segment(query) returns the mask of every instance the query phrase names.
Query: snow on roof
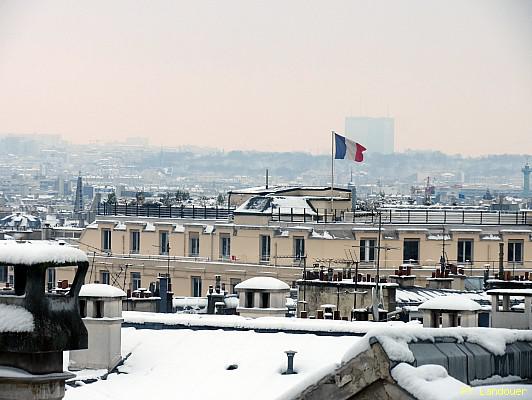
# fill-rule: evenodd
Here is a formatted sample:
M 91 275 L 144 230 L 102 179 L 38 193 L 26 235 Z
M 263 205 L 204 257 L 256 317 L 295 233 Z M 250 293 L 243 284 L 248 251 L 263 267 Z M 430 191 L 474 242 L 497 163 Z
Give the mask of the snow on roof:
M 401 387 L 411 394 L 417 399 L 422 400 L 449 400 L 453 394 L 459 395 L 469 398 L 469 392 L 464 396 L 464 388 L 469 388 L 467 385 L 449 376 L 446 369 L 442 366 L 429 364 L 415 367 L 405 363 L 401 363 L 391 370 L 391 374 L 398 384 Z
M 299 215 L 305 214 L 310 216 L 316 214 L 313 208 L 308 202 L 307 198 L 299 196 L 253 196 L 236 209 L 234 213 L 259 213 L 268 214 L 280 212 L 282 214 L 289 214 L 291 213 Z
M 448 295 L 449 293 L 445 291 L 435 289 L 431 289 L 419 287 L 415 287 L 410 289 L 406 289 L 398 288 L 396 291 L 396 303 L 415 303 L 420 304 L 426 301 L 435 297 L 444 296 Z
M 51 241 L 36 241 L 18 242 L 10 240 L 6 241 L 0 241 L 0 264 L 15 265 L 22 264 L 31 265 L 40 263 L 51 262 L 61 264 L 65 264 L 88 261 L 85 253 L 78 249 L 65 244 L 61 245 L 57 242 Z
M 106 380 L 99 380 L 91 384 L 69 387 L 65 394 L 64 400 L 93 400 L 102 399 L 111 400 L 151 398 L 172 396 L 178 390 L 180 398 L 210 399 L 219 397 L 223 394 L 230 394 L 231 399 L 250 399 L 263 400 L 293 398 L 304 389 L 337 368 L 343 353 L 358 339 L 351 336 L 335 337 L 303 334 L 269 333 L 259 333 L 252 331 L 190 330 L 156 330 L 125 328 L 122 332 L 122 356 L 131 353 L 119 368 L 119 374 L 110 374 Z M 282 375 L 287 366 L 286 350 L 295 350 L 294 368 L 298 374 Z
M 526 394 L 532 392 L 532 385 L 523 384 L 519 376 L 513 376 L 501 377 L 497 375 L 483 380 L 474 380 L 470 383 L 476 386 L 472 387 L 448 375 L 447 371 L 443 366 L 431 364 L 423 365 L 415 367 L 405 363 L 400 363 L 391 370 L 391 374 L 398 385 L 414 396 L 417 400 L 457 400 L 461 399 L 480 400 L 487 397 L 494 398 L 499 398 L 516 397 L 525 398 Z M 510 385 L 502 383 L 521 381 L 519 384 Z
M 332 235 L 326 230 L 325 230 L 322 232 L 320 232 L 313 230 L 311 236 L 311 238 L 319 239 L 323 239 L 330 240 L 334 239 L 333 235 Z
M 532 296 L 532 289 L 528 289 L 522 288 L 524 289 L 492 289 L 487 291 L 488 296 L 489 295 L 496 294 L 510 294 L 516 296 L 520 296 L 518 295 L 525 296 Z
M 34 329 L 34 319 L 32 313 L 24 308 L 19 306 L 0 303 L 0 333 L 7 332 L 32 332 Z
M 519 341 L 525 341 L 532 342 L 532 331 L 522 330 L 515 330 L 496 328 L 421 328 L 421 327 L 408 324 L 400 327 L 381 327 L 369 330 L 362 340 L 353 346 L 344 356 L 343 360 L 348 361 L 355 357 L 361 352 L 367 350 L 370 346 L 370 341 L 373 337 L 382 345 L 390 360 L 400 362 L 406 362 L 411 363 L 415 361 L 415 358 L 407 343 L 422 341 L 428 341 L 433 342 L 439 338 L 452 338 L 460 343 L 467 342 L 477 344 L 483 347 L 488 351 L 496 355 L 503 355 L 507 345 Z
M 502 233 L 506 233 L 523 234 L 527 234 L 532 233 L 532 230 L 526 229 L 501 229 L 500 232 Z
M 481 235 L 480 238 L 482 240 L 488 240 L 499 241 L 501 240 L 501 236 L 496 234 L 488 233 L 490 234 Z
M 428 300 L 421 304 L 418 308 L 420 310 L 426 309 L 427 310 L 443 310 L 466 311 L 477 311 L 481 309 L 480 304 L 470 299 L 457 295 L 451 295 L 449 296 L 441 296 Z
M 244 329 L 256 330 L 263 329 L 290 331 L 327 332 L 332 332 L 352 334 L 363 334 L 376 327 L 395 327 L 399 326 L 403 327 L 409 325 L 399 321 L 381 322 L 361 321 L 353 322 L 349 321 L 270 317 L 248 318 L 235 315 L 209 315 L 187 314 L 171 314 L 125 311 L 123 313 L 124 322 L 134 324 L 160 323 L 166 325 L 180 325 L 194 327 L 202 327 L 207 326 L 221 328 Z
M 274 290 L 289 290 L 290 286 L 284 282 L 278 279 L 271 277 L 253 277 L 242 282 L 236 285 L 234 289 L 241 289 L 239 290 L 248 289 Z
M 185 231 L 185 227 L 182 225 L 176 224 L 174 227 L 174 228 L 173 232 L 178 233 L 184 233 Z
M 15 213 L 4 217 L 0 221 L 0 226 L 5 227 L 19 229 L 39 228 L 41 224 L 41 220 L 37 217 L 29 214 L 18 212 Z
M 86 284 L 82 286 L 78 296 L 85 297 L 126 297 L 126 293 L 122 290 L 116 287 L 110 285 L 93 283 L 94 284 Z

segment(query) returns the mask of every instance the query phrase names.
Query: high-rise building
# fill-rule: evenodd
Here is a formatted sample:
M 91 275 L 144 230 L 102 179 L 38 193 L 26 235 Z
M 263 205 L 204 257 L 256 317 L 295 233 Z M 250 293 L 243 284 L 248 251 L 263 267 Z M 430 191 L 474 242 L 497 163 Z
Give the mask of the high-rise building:
M 523 177 L 523 195 L 528 197 L 531 193 L 530 192 L 530 175 L 532 171 L 532 169 L 528 163 L 528 161 L 522 169 Z
M 394 152 L 394 119 L 382 117 L 375 118 L 371 117 L 346 117 L 345 124 L 345 133 L 347 137 L 361 144 L 367 148 L 368 152 L 373 152 L 377 153 L 390 154 Z
M 77 179 L 77 183 L 75 199 L 74 208 L 74 212 L 79 213 L 83 212 L 84 207 L 83 202 L 83 190 L 82 179 L 81 174 L 80 174 Z

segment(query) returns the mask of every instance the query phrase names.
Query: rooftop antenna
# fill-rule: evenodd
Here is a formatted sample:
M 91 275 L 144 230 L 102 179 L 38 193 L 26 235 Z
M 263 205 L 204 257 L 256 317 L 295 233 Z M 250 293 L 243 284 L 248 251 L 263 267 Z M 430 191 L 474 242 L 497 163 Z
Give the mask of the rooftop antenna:
M 445 227 L 446 226 L 442 225 L 442 254 L 440 258 L 440 269 L 441 273 L 444 273 L 447 262 L 447 257 L 445 249 L 445 247 L 447 244 L 445 242 Z
M 378 216 L 378 228 L 377 249 L 376 268 L 375 287 L 373 303 L 372 309 L 373 313 L 373 321 L 379 321 L 380 291 L 379 282 L 380 284 L 380 253 L 381 245 L 382 223 L 382 214 L 380 210 L 377 210 Z

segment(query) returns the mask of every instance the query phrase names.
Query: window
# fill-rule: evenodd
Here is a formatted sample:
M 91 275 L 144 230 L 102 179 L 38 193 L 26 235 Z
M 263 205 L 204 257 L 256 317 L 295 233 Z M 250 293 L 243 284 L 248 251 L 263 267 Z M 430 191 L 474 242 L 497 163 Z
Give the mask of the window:
M 231 239 L 229 235 L 230 234 L 220 234 L 220 255 L 221 259 L 229 259 L 231 252 Z
M 199 244 L 200 246 L 199 239 L 199 233 L 195 232 L 191 232 L 189 235 L 189 256 L 191 257 L 195 257 L 199 256 Z
M 109 229 L 102 229 L 102 250 L 105 252 L 111 252 L 111 230 Z
M 405 263 L 419 263 L 419 239 L 404 239 L 403 246 L 403 259 Z
M 268 262 L 270 259 L 270 236 L 268 235 L 260 235 L 260 261 L 263 262 Z
M 253 308 L 254 306 L 254 292 L 245 292 L 245 308 Z
M 100 274 L 100 278 L 101 276 L 100 282 L 103 284 L 110 284 L 110 275 L 109 271 L 101 271 Z
M 270 293 L 261 293 L 261 308 L 269 308 L 270 306 Z
M 360 261 L 363 262 L 371 262 L 375 261 L 375 255 L 376 239 L 361 239 L 360 242 Z
M 8 267 L 6 266 L 0 266 L 0 282 L 7 282 L 8 276 Z
M 305 242 L 304 237 L 294 237 L 294 259 L 299 260 L 305 256 Z
M 192 288 L 191 292 L 193 297 L 201 297 L 202 295 L 202 282 L 201 277 L 193 276 L 191 278 L 191 284 Z
M 103 318 L 103 312 L 104 306 L 103 301 L 94 301 L 93 304 L 93 317 L 96 318 Z
M 55 268 L 48 268 L 47 271 L 47 289 L 49 292 L 53 290 L 55 286 L 56 278 L 56 272 Z
M 139 254 L 140 250 L 140 231 L 138 230 L 134 230 L 130 231 L 130 253 L 135 254 Z
M 511 263 L 517 263 L 522 264 L 523 262 L 523 240 L 509 240 L 508 243 L 508 262 Z
M 457 261 L 458 263 L 462 263 L 473 262 L 473 240 L 458 240 L 458 248 Z
M 168 231 L 160 231 L 159 234 L 159 254 L 164 255 L 168 255 L 169 253 L 169 235 Z
M 133 291 L 136 290 L 137 290 L 142 287 L 141 284 L 141 273 L 139 272 L 131 272 L 131 287 Z
M 241 279 L 237 278 L 230 278 L 230 286 L 231 294 L 235 294 L 237 293 L 235 287 L 237 284 L 241 283 Z

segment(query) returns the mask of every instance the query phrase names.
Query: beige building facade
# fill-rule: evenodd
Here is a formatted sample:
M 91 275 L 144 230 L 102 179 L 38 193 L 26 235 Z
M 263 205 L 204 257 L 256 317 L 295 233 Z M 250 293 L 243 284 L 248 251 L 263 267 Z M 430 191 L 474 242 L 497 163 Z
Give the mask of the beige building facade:
M 101 217 L 85 229 L 78 245 L 88 253 L 92 262 L 88 278 L 93 282 L 107 283 L 132 290 L 148 286 L 160 276 L 171 273 L 173 294 L 183 296 L 203 296 L 214 282 L 214 276 L 219 274 L 226 285 L 232 288 L 241 281 L 256 276 L 272 276 L 290 284 L 301 278 L 303 267 L 312 268 L 317 264 L 340 269 L 356 265 L 366 273 L 374 271 L 377 260 L 379 228 L 374 224 L 350 222 L 350 217 L 327 223 L 322 221 L 291 222 L 285 218 L 277 219 L 275 213 L 238 212 L 228 220 L 109 216 Z M 516 276 L 532 270 L 532 226 L 527 224 L 511 225 L 495 225 L 449 224 L 443 225 L 417 224 L 382 224 L 380 241 L 380 256 L 381 276 L 393 275 L 401 264 L 411 264 L 418 285 L 426 286 L 426 279 L 438 267 L 443 249 L 448 262 L 463 268 L 465 275 L 482 276 L 488 266 L 492 276 L 498 271 L 499 243 L 503 243 L 505 269 Z M 69 279 L 64 273 L 56 279 Z

